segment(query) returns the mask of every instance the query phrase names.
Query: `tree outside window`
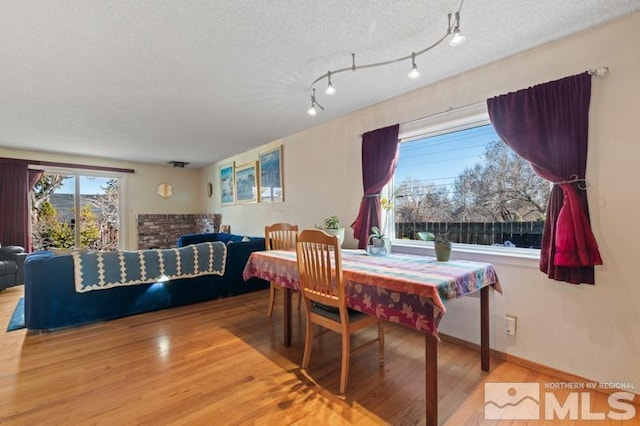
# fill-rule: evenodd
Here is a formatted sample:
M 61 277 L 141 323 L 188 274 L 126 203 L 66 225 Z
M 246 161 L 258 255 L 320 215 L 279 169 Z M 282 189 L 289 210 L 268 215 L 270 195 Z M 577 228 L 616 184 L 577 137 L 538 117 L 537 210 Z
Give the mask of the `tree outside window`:
M 108 178 L 87 176 L 44 173 L 34 187 L 31 194 L 33 243 L 36 250 L 52 247 L 59 248 L 87 248 L 91 250 L 116 250 L 118 246 L 118 231 L 119 227 L 118 200 L 119 183 L 117 178 Z M 75 180 L 79 179 L 80 191 Z
M 400 156 L 394 180 L 393 192 L 395 199 L 395 226 L 396 238 L 420 239 L 418 233 L 427 231 L 459 243 L 516 247 L 539 248 L 550 188 L 549 183 L 535 174 L 529 163 L 521 158 L 499 139 L 491 124 L 447 133 L 401 143 Z

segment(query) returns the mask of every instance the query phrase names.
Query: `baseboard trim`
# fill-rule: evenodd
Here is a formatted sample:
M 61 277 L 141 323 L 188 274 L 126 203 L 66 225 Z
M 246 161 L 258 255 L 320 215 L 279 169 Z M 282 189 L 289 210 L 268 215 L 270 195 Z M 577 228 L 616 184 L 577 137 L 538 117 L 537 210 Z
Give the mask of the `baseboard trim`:
M 504 361 L 550 376 L 558 378 L 560 381 L 574 383 L 584 383 L 585 387 L 601 393 L 609 395 L 621 390 L 601 388 L 597 382 L 551 367 L 500 351 L 490 349 L 490 355 L 495 358 Z M 475 351 L 480 352 L 480 345 L 452 336 L 440 333 L 439 335 L 442 341 L 458 345 Z M 634 398 L 634 405 L 640 406 L 640 393 L 637 391 L 630 391 L 625 389 L 624 391 L 631 392 L 639 398 Z M 587 384 L 590 384 L 593 388 L 588 387 Z

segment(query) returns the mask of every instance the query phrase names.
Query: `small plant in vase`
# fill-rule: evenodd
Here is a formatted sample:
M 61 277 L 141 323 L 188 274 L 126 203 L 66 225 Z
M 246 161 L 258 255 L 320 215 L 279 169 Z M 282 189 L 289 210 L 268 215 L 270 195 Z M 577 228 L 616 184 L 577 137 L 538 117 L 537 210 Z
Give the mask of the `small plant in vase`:
M 451 242 L 447 238 L 445 233 L 437 235 L 434 243 L 434 247 L 436 255 L 436 259 L 439 261 L 448 261 L 450 257 L 451 251 L 451 246 L 452 248 Z
M 381 207 L 384 211 L 383 222 L 383 230 L 376 226 L 371 227 L 371 233 L 369 236 L 369 243 L 370 247 L 368 250 L 370 254 L 383 255 L 389 254 L 391 251 L 391 240 L 386 236 L 386 231 L 390 221 L 389 214 L 393 209 L 393 205 L 387 197 L 382 197 L 380 201 Z
M 339 242 L 341 246 L 344 240 L 345 230 L 341 225 L 339 219 L 337 215 L 333 215 L 324 219 L 322 226 L 316 225 L 316 228 L 322 230 L 328 234 L 338 236 Z
M 385 245 L 385 241 L 386 237 L 378 227 L 374 226 L 371 229 L 372 234 L 369 237 L 369 243 L 373 245 L 375 247 L 382 247 Z
M 367 251 L 371 254 L 378 255 L 385 255 L 390 253 L 391 249 L 391 243 L 389 239 L 378 227 L 375 226 L 371 228 L 371 234 L 369 237 L 369 241 L 370 245 Z

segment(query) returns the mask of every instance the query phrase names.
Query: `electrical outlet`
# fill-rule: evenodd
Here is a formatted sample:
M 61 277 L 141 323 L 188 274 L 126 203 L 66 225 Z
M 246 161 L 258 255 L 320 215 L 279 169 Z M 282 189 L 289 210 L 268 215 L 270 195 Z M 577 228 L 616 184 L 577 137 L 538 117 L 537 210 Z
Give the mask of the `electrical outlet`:
M 514 315 L 509 314 L 505 314 L 504 319 L 505 317 L 505 332 L 510 335 L 516 335 L 516 327 L 517 317 Z

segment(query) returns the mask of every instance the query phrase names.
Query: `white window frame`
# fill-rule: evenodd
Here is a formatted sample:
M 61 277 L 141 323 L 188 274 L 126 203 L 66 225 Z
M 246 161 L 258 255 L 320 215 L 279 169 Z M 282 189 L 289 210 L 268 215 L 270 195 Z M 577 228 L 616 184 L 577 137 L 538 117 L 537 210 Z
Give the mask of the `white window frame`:
M 486 103 L 482 102 L 453 110 L 442 112 L 429 117 L 413 121 L 400 125 L 398 138 L 401 144 L 417 140 L 491 124 L 486 107 Z M 495 257 L 519 259 L 540 260 L 540 249 L 515 247 L 517 248 L 459 243 L 452 243 L 452 248 L 455 253 L 469 260 L 490 260 Z M 390 214 L 391 221 L 389 226 L 393 249 L 400 252 L 413 253 L 419 253 L 427 249 L 428 253 L 434 249 L 434 243 L 429 241 L 395 239 L 395 214 Z M 396 174 L 383 190 L 382 195 L 391 199 Z
M 110 172 L 88 169 L 80 169 L 64 168 L 49 166 L 42 168 L 37 168 L 47 174 L 62 174 L 75 177 L 75 194 L 79 189 L 79 177 L 83 176 L 118 179 L 119 183 L 118 200 L 118 218 L 120 225 L 118 232 L 118 249 L 123 251 L 128 227 L 125 221 L 126 216 L 124 213 L 125 209 L 124 204 L 124 194 L 126 182 L 126 174 L 114 172 Z M 74 197 L 75 210 L 80 212 L 79 197 Z M 79 233 L 74 233 L 74 246 L 79 247 Z

